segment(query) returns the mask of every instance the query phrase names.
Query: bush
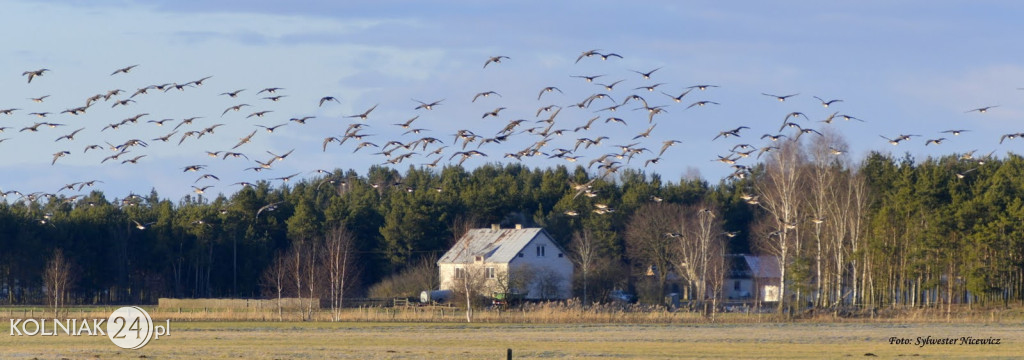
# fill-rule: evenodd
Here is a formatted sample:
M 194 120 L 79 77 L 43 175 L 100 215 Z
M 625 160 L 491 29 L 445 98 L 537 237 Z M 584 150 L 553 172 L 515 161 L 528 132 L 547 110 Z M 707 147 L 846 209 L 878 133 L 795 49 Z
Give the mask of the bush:
M 370 287 L 368 295 L 372 298 L 384 298 L 407 297 L 419 298 L 420 293 L 425 290 L 433 290 L 439 288 L 439 275 L 436 265 L 431 261 L 427 259 L 423 259 L 418 262 L 406 268 L 398 274 L 393 275 Z

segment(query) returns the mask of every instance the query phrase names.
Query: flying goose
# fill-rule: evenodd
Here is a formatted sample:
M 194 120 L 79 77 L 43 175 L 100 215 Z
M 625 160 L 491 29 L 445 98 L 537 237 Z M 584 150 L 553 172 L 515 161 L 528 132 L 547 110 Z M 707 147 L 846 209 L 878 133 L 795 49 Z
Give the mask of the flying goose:
M 817 99 L 821 104 L 824 108 L 827 108 L 831 105 L 838 102 L 842 102 L 844 100 L 839 99 L 835 99 L 827 100 L 827 101 L 817 96 L 813 96 L 813 98 Z
M 799 95 L 799 93 L 787 95 L 783 95 L 783 96 L 765 93 L 760 93 L 763 95 L 776 98 L 778 101 L 783 102 L 787 99 L 791 97 Z
M 687 90 L 681 93 L 680 95 L 676 96 L 663 92 L 660 92 L 663 94 L 673 99 L 674 102 L 680 103 L 685 96 L 689 94 L 689 92 L 693 90 L 691 89 L 687 89 Z
M 578 63 L 582 58 L 587 57 L 591 57 L 595 55 L 601 55 L 597 52 L 601 50 L 602 49 L 594 49 L 586 51 L 585 51 L 580 54 L 574 63 Z
M 856 117 L 850 115 L 840 114 L 841 115 L 836 115 L 840 117 L 847 121 L 851 120 L 855 120 L 863 122 L 865 122 L 865 121 Z
M 290 118 L 289 121 L 291 122 L 295 122 L 299 124 L 304 124 L 309 120 L 315 118 L 314 116 L 303 116 L 305 117 L 297 118 Z
M 498 117 L 500 111 L 501 111 L 507 108 L 504 107 L 499 107 L 494 110 L 489 112 L 485 112 L 482 117 L 482 118 L 486 118 L 489 116 Z
M 258 117 L 263 117 L 270 112 L 273 112 L 273 110 L 264 110 L 262 111 L 258 111 L 250 114 L 245 118 Z
M 643 72 L 635 70 L 631 70 L 631 71 L 641 75 L 642 78 L 646 80 L 646 79 L 650 79 L 651 75 L 655 72 L 661 69 L 661 67 L 659 67 L 652 70 L 645 72 Z
M 403 123 L 396 123 L 392 125 L 394 125 L 398 126 L 404 129 L 409 128 L 411 125 L 411 123 L 419 118 L 418 114 L 417 116 L 414 117 L 410 119 Z
M 712 101 L 697 101 L 688 106 L 686 109 L 688 109 L 696 106 L 701 107 L 705 106 L 709 104 L 715 105 L 719 105 L 719 103 Z
M 236 145 L 231 148 L 235 149 L 246 143 L 250 142 L 252 138 L 255 134 L 257 130 L 253 130 L 250 134 L 244 137 L 240 138 L 240 140 Z
M 137 164 L 137 161 L 142 158 L 148 155 L 143 154 L 145 155 L 140 155 L 135 157 L 131 159 L 124 160 L 120 163 L 124 164 L 129 163 L 133 164 Z
M 340 104 L 340 102 L 336 97 L 332 96 L 325 96 L 321 98 L 320 98 L 318 107 L 322 107 L 325 102 L 333 101 Z
M 244 91 L 246 89 L 238 89 L 238 90 L 227 92 L 221 93 L 218 95 L 226 95 L 232 98 L 236 98 L 240 92 Z
M 655 88 L 659 86 L 664 85 L 664 83 L 657 83 L 652 85 L 646 86 L 641 86 L 633 89 L 636 90 L 640 90 L 645 89 L 650 92 L 653 92 Z
M 645 138 L 649 137 L 650 134 L 653 129 L 657 124 L 653 124 L 645 131 L 641 133 L 634 137 L 633 136 L 633 140 L 637 139 L 642 137 Z
M 57 160 L 62 157 L 66 156 L 70 154 L 70 152 L 65 150 L 66 151 L 60 151 L 56 153 L 53 154 L 53 158 L 51 164 L 52 165 L 54 165 Z
M 183 125 L 192 124 L 195 120 L 200 119 L 203 117 L 192 117 L 183 119 L 182 120 L 178 125 L 177 124 L 173 130 L 176 130 Z
M 234 106 L 229 107 L 222 112 L 222 116 L 223 116 L 229 111 L 240 111 L 241 108 L 247 106 L 252 106 L 248 104 L 239 104 Z
M 22 76 L 27 76 L 28 81 L 26 82 L 31 83 L 34 77 L 41 76 L 47 71 L 49 71 L 49 69 L 44 68 L 42 69 L 31 71 L 27 71 L 23 72 Z
M 601 86 L 605 88 L 608 91 L 613 91 L 614 86 L 620 83 L 625 80 L 618 80 L 608 84 L 595 83 L 595 85 Z
M 413 99 L 412 100 L 420 104 L 413 109 L 416 110 L 423 109 L 427 110 L 431 110 L 442 102 L 445 100 L 443 99 L 427 103 L 419 100 Z
M 699 85 L 694 85 L 689 87 L 687 87 L 691 89 L 695 88 L 699 90 L 704 91 L 712 87 L 720 87 L 716 85 L 704 84 L 697 84 Z
M 977 168 L 973 168 L 962 172 L 955 173 L 955 175 L 958 179 L 962 179 L 966 177 L 966 173 L 967 174 L 973 171 L 977 170 Z
M 200 79 L 189 82 L 188 84 L 192 84 L 196 86 L 202 86 L 204 81 L 208 79 L 212 78 L 212 76 L 207 76 Z
M 131 65 L 126 67 L 120 68 L 111 73 L 110 76 L 117 75 L 115 74 L 122 73 L 127 74 L 128 72 L 139 65 L 137 64 L 133 65 Z
M 994 108 L 1000 106 L 998 105 L 993 105 L 989 106 L 972 109 L 964 112 L 966 113 L 975 112 L 982 113 L 986 113 L 989 109 Z
M 501 63 L 502 58 L 503 59 L 509 59 L 509 57 L 508 56 L 504 56 L 498 55 L 500 56 L 493 56 L 491 57 L 484 63 L 483 68 L 485 68 L 491 63 Z
M 63 139 L 74 140 L 74 136 L 79 132 L 85 129 L 86 128 L 79 128 L 71 133 L 57 138 L 55 142 L 59 141 Z
M 361 120 L 366 120 L 368 116 L 379 104 L 376 104 L 364 112 L 363 113 L 349 116 L 346 116 L 346 118 L 358 118 Z
M 585 80 L 587 82 L 593 82 L 595 79 L 606 75 L 603 74 L 601 75 L 586 76 L 584 75 L 570 75 L 570 77 L 577 78 L 581 78 Z
M 543 94 L 548 92 L 557 91 L 564 94 L 564 92 L 558 88 L 553 86 L 549 86 L 542 89 L 541 90 L 538 95 L 537 100 L 540 100 Z
M 272 133 L 278 128 L 288 125 L 288 123 L 283 123 L 276 125 L 272 126 L 256 125 L 254 126 L 259 127 L 265 129 L 268 133 Z
M 502 97 L 499 93 L 492 91 L 484 91 L 486 92 L 477 93 L 473 98 L 471 102 L 475 102 L 479 97 L 488 97 L 491 95 L 497 95 L 498 97 Z
M 673 145 L 681 143 L 681 141 L 675 140 L 667 140 L 663 142 L 663 145 L 660 150 L 658 154 L 658 157 L 662 156 L 667 149 Z
M 739 137 L 739 132 L 744 129 L 748 129 L 750 128 L 745 126 L 741 126 L 734 129 L 719 132 L 719 134 L 715 136 L 712 140 L 715 140 L 720 137 L 724 137 L 726 138 L 730 136 L 734 136 Z
M 265 88 L 257 92 L 257 95 L 262 93 L 265 92 L 272 94 L 276 93 L 278 90 L 282 90 L 285 88 L 275 87 L 271 87 L 269 88 Z
M 139 88 L 128 98 L 133 98 L 138 95 L 143 94 L 148 94 L 148 91 L 154 88 L 151 86 L 147 86 L 145 87 Z M 99 99 L 90 98 L 87 102 L 87 104 L 92 103 L 90 102 L 95 101 Z
M 273 161 L 278 161 L 278 162 L 282 161 L 292 153 L 295 149 L 292 149 L 287 152 L 281 155 L 274 154 L 273 152 L 267 151 L 266 152 L 271 155 L 273 156 Z

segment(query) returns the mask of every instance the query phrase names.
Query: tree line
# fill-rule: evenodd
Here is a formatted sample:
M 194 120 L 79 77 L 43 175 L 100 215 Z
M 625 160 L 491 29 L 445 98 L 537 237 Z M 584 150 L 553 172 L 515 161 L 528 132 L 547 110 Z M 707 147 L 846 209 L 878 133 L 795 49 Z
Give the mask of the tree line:
M 544 227 L 577 263 L 574 294 L 588 301 L 603 301 L 612 288 L 635 290 L 644 302 L 661 303 L 666 293 L 682 286 L 687 299 L 720 300 L 723 278 L 732 264 L 725 263 L 723 254 L 753 253 L 777 257 L 783 277 L 780 306 L 840 307 L 845 306 L 947 306 L 964 303 L 1001 304 L 1024 300 L 1024 176 L 1024 160 L 1013 153 L 1002 159 L 958 154 L 920 160 L 873 152 L 857 162 L 834 150 L 843 140 L 828 133 L 816 141 L 783 141 L 745 175 L 711 184 L 697 177 L 665 182 L 661 176 L 627 168 L 608 178 L 597 178 L 585 167 L 530 168 L 518 163 L 484 165 L 470 171 L 458 166 L 437 170 L 411 166 L 403 172 L 384 166 L 372 166 L 365 174 L 339 169 L 306 180 L 274 186 L 264 181 L 226 196 L 189 195 L 175 202 L 151 193 L 111 199 L 97 190 L 72 202 L 61 196 L 0 203 L 0 298 L 8 305 L 47 302 L 56 253 L 74 275 L 59 285 L 70 304 L 153 303 L 160 297 L 319 297 L 339 306 L 343 296 L 413 296 L 433 285 L 423 275 L 467 228 L 494 224 Z

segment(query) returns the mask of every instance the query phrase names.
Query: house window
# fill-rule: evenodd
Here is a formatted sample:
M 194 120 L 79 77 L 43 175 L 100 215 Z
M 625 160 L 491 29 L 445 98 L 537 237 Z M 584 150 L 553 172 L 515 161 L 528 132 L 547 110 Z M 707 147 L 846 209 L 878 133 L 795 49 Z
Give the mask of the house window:
M 563 253 L 559 253 L 558 256 L 560 258 L 561 258 L 565 255 Z
M 519 254 L 518 252 L 518 257 L 524 257 L 524 254 L 520 252 Z
M 478 255 L 476 256 L 475 257 L 475 261 L 478 262 L 482 262 L 484 258 L 482 257 L 484 256 L 480 256 Z
M 466 274 L 465 269 L 461 268 L 455 268 L 455 279 L 462 279 L 466 278 Z
M 545 255 L 545 245 L 538 245 L 536 248 L 536 253 L 538 257 L 546 256 Z
M 741 287 L 740 281 L 736 280 L 738 281 L 734 281 L 734 290 L 738 291 L 742 288 Z
M 492 267 L 487 267 L 486 270 L 487 278 L 491 279 L 495 279 L 496 277 L 495 269 Z

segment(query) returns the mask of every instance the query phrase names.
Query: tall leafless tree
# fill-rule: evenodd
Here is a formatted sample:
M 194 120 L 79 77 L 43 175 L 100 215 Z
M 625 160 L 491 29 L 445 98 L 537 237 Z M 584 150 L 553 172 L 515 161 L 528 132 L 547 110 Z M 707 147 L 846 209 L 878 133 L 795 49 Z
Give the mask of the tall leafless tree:
M 721 286 L 720 282 L 725 279 L 716 279 L 715 276 L 724 276 L 715 268 L 722 266 L 724 254 L 724 241 L 722 222 L 718 215 L 719 210 L 705 204 L 682 206 L 680 214 L 679 228 L 674 232 L 665 235 L 676 240 L 674 252 L 679 273 L 688 283 L 694 294 L 693 298 L 706 305 L 706 301 L 710 299 L 714 305 L 720 292 L 714 286 Z
M 299 249 L 306 252 L 305 258 L 307 259 L 306 263 L 304 267 L 309 298 L 307 303 L 306 320 L 313 320 L 314 309 L 313 305 L 315 301 L 319 306 L 318 285 L 321 272 L 321 267 L 314 261 L 319 258 L 322 248 L 322 243 L 318 241 L 308 241 L 306 247 Z
M 352 234 L 342 225 L 338 225 L 328 231 L 324 241 L 323 264 L 327 271 L 327 276 L 332 312 L 332 318 L 335 322 L 340 320 L 340 314 L 343 303 L 345 291 L 350 285 L 349 281 L 356 270 L 353 256 L 354 240 Z
M 72 264 L 70 260 L 65 257 L 62 249 L 58 248 L 54 252 L 50 260 L 47 264 L 43 275 L 44 283 L 47 293 L 48 302 L 52 306 L 55 318 L 59 316 L 59 313 L 63 310 L 67 300 L 69 289 L 72 285 L 75 279 L 75 275 L 72 271 Z
M 588 228 L 583 230 L 575 232 L 572 237 L 570 259 L 579 267 L 582 278 L 582 302 L 585 306 L 589 304 L 588 300 L 588 275 L 591 269 L 594 265 L 598 255 L 597 247 Z
M 671 234 L 677 231 L 681 227 L 682 205 L 665 203 L 648 203 L 636 210 L 627 224 L 625 236 L 627 255 L 641 267 L 645 274 L 653 275 L 658 288 L 656 294 L 658 301 L 663 301 L 669 272 L 673 269 L 676 258 L 676 243 Z
M 279 251 L 274 257 L 269 267 L 264 271 L 263 278 L 264 293 L 269 292 L 277 297 L 277 309 L 279 321 L 283 321 L 282 297 L 288 276 L 289 266 L 289 254 Z
M 771 152 L 766 162 L 764 171 L 754 182 L 756 190 L 760 198 L 760 206 L 770 215 L 774 230 L 766 238 L 762 239 L 765 247 L 777 257 L 779 265 L 781 281 L 779 289 L 778 309 L 780 313 L 785 309 L 787 290 L 787 270 L 794 248 L 799 248 L 799 227 L 800 217 L 799 202 L 803 190 L 801 186 L 801 167 L 804 161 L 798 141 L 788 140 L 780 144 L 780 149 Z

